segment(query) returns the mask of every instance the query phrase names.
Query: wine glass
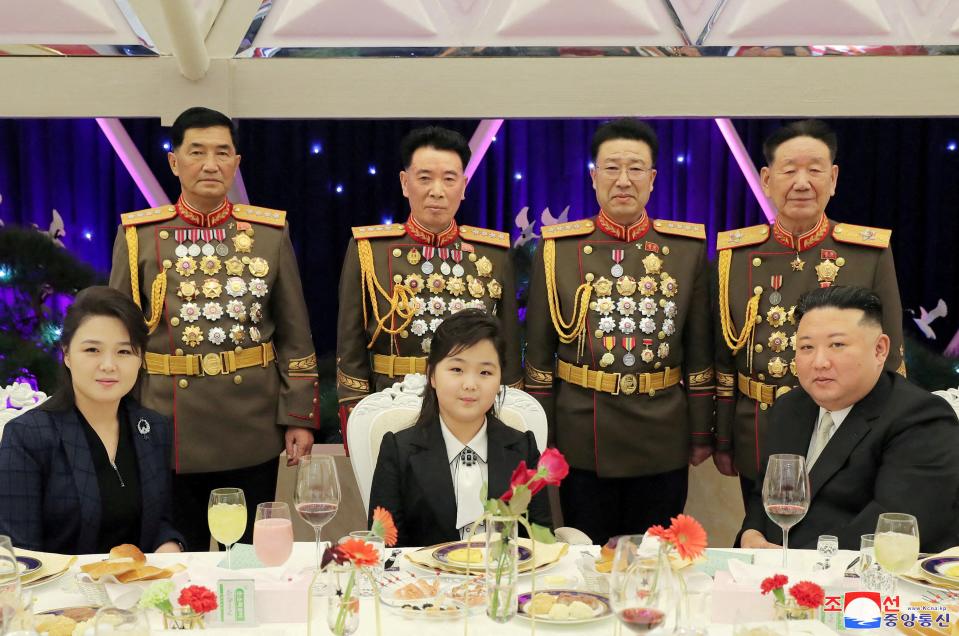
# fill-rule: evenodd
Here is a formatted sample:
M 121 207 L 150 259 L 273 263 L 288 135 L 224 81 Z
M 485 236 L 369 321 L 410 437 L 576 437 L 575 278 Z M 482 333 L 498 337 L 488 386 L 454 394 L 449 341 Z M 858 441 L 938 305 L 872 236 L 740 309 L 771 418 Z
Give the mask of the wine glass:
M 150 632 L 149 624 L 145 613 L 137 608 L 123 609 L 112 607 L 104 607 L 97 611 L 94 621 L 94 633 L 98 636 L 109 634 L 126 634 L 130 636 L 149 636 Z
M 874 551 L 876 560 L 885 571 L 897 576 L 908 572 L 915 563 L 918 557 L 920 545 L 917 519 L 912 515 L 901 513 L 881 513 L 878 518 L 874 540 Z
M 247 509 L 243 491 L 238 488 L 218 488 L 211 491 L 208 507 L 208 523 L 211 534 L 218 542 L 227 546 L 228 568 L 232 570 L 232 552 L 231 548 L 242 536 L 245 530 L 247 522 Z
M 627 629 L 652 635 L 673 633 L 675 619 L 674 610 L 677 600 L 673 584 L 672 572 L 668 561 L 662 552 L 652 555 L 640 554 L 639 549 L 644 535 L 625 535 L 619 537 L 614 554 L 610 579 L 610 604 L 618 619 Z
M 838 552 L 839 546 L 839 541 L 837 536 L 831 535 L 819 535 L 817 542 L 817 551 L 822 560 L 816 564 L 816 569 L 829 570 L 831 563 L 831 558 L 835 556 Z
M 16 616 L 21 604 L 20 570 L 10 538 L 5 535 L 0 535 L 0 634 L 4 634 Z
M 297 474 L 297 480 L 294 496 L 294 506 L 303 520 L 314 528 L 316 540 L 316 568 L 320 569 L 321 559 L 321 530 L 336 514 L 340 500 L 340 489 L 334 459 L 330 456 L 308 455 L 300 458 Z
M 790 528 L 803 519 L 807 512 L 810 500 L 810 485 L 804 457 L 800 455 L 788 454 L 774 454 L 769 457 L 763 485 L 762 497 L 765 510 L 770 519 L 782 528 L 783 536 L 783 567 L 787 567 L 788 541 L 788 533 Z
M 258 560 L 265 565 L 271 567 L 279 566 L 286 562 L 292 551 L 294 537 L 292 523 L 288 504 L 284 502 L 265 502 L 257 505 L 253 533 L 253 545 Z

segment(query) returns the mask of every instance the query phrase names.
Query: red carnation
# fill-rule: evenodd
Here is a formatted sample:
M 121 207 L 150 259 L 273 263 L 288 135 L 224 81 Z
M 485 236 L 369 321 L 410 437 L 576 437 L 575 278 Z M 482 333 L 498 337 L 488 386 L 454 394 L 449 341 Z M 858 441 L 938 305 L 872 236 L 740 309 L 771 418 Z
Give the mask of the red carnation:
M 789 591 L 790 594 L 800 606 L 808 608 L 817 608 L 823 604 L 824 600 L 824 591 L 822 587 L 812 582 L 807 581 L 803 581 L 794 585 Z
M 761 591 L 763 595 L 767 594 L 783 587 L 788 583 L 788 577 L 781 574 L 775 575 L 764 579 L 761 583 Z
M 182 589 L 178 598 L 179 605 L 186 607 L 190 607 L 195 613 L 200 614 L 215 610 L 218 606 L 216 594 L 209 589 L 202 586 L 192 585 Z

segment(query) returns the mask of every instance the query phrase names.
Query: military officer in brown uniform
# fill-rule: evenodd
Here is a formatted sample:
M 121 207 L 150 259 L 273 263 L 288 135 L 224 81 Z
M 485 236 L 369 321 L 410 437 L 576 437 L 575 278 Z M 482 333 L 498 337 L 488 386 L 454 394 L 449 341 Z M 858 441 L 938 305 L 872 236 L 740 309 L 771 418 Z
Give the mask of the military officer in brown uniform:
M 534 260 L 527 313 L 526 390 L 538 397 L 546 408 L 553 442 L 565 454 L 572 470 L 560 489 L 565 523 L 585 531 L 597 544 L 619 534 L 645 531 L 651 524 L 663 524 L 683 510 L 687 489 L 687 463 L 699 464 L 711 454 L 714 393 L 711 317 L 706 309 L 708 301 L 705 231 L 701 224 L 649 219 L 645 209 L 656 175 L 654 164 L 659 142 L 650 126 L 634 120 L 619 120 L 601 126 L 593 137 L 591 174 L 601 212 L 590 219 L 543 227 L 541 246 Z
M 318 378 L 306 307 L 284 212 L 248 205 L 233 205 L 226 197 L 239 163 L 233 125 L 225 115 L 205 108 L 191 108 L 179 116 L 172 128 L 173 151 L 169 155 L 170 166 L 181 182 L 182 192 L 176 204 L 124 214 L 115 243 L 110 285 L 128 293 L 142 307 L 151 332 L 139 396 L 142 404 L 174 418 L 174 495 L 176 524 L 185 533 L 190 551 L 209 548 L 206 512 L 210 489 L 223 486 L 240 487 L 245 493 L 249 519 L 245 537 L 249 542 L 257 503 L 275 499 L 278 455 L 285 447 L 291 464 L 309 452 L 319 420 Z
M 720 233 L 717 242 L 719 331 L 716 341 L 717 399 L 716 466 L 725 475 L 739 474 L 745 498 L 753 487 L 768 419 L 768 410 L 779 396 L 798 385 L 794 360 L 796 326 L 793 314 L 798 299 L 806 291 L 835 284 L 861 286 L 876 291 L 883 303 L 883 331 L 890 336 L 892 346 L 885 367 L 903 372 L 901 305 L 892 253 L 889 247 L 890 230 L 835 223 L 825 216 L 825 207 L 835 191 L 838 176 L 836 135 L 822 121 L 808 120 L 793 123 L 775 132 L 763 143 L 767 166 L 761 169 L 762 188 L 778 210 L 774 225 L 760 225 Z
M 348 412 L 362 398 L 402 380 L 407 373 L 425 373 L 431 336 L 445 318 L 467 307 L 481 308 L 500 319 L 507 344 L 507 363 L 502 375 L 505 385 L 521 386 L 518 318 L 514 276 L 509 251 L 511 237 L 508 233 L 457 224 L 454 217 L 465 195 L 466 179 L 463 171 L 471 156 L 467 142 L 458 132 L 438 127 L 429 127 L 412 130 L 400 145 L 404 169 L 399 176 L 404 196 L 409 200 L 410 214 L 407 223 L 354 227 L 340 278 L 337 344 L 337 388 L 345 443 Z

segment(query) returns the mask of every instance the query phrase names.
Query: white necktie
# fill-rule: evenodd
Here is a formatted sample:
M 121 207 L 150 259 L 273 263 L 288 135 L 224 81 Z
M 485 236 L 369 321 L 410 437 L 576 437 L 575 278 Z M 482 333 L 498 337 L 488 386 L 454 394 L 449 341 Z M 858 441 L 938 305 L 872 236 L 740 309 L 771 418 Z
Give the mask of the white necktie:
M 806 464 L 807 471 L 811 469 L 813 465 L 818 459 L 830 439 L 830 435 L 834 425 L 831 415 L 827 410 L 818 424 L 814 436 L 815 441 L 813 449 L 809 454 Z
M 465 447 L 460 453 L 457 460 L 459 464 L 456 471 L 456 496 L 457 510 L 456 527 L 461 530 L 478 519 L 483 513 L 483 505 L 479 498 L 482 484 L 482 475 L 479 456 L 470 447 Z

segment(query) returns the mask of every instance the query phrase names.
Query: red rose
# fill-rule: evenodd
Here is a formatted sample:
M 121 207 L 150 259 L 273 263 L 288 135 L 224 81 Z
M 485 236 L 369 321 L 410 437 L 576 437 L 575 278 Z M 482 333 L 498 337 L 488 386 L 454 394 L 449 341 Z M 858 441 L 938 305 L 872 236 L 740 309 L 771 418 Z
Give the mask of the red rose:
M 207 588 L 202 586 L 193 585 L 182 589 L 178 598 L 179 605 L 186 607 L 190 607 L 195 613 L 202 614 L 214 610 L 218 607 L 216 594 Z
M 767 594 L 783 587 L 788 583 L 788 577 L 784 575 L 778 574 L 764 579 L 761 583 L 761 591 L 763 595 Z
M 555 448 L 547 448 L 540 457 L 537 467 L 546 469 L 546 475 L 544 478 L 546 485 L 558 485 L 569 474 L 569 465 L 560 451 Z
M 525 460 L 520 462 L 514 471 L 510 479 L 510 485 L 508 489 L 500 498 L 503 502 L 509 502 L 513 495 L 513 489 L 518 486 L 523 485 L 527 485 L 536 475 L 536 470 L 527 469 Z
M 790 594 L 800 606 L 808 608 L 817 608 L 823 604 L 824 600 L 824 589 L 817 584 L 807 581 L 803 581 L 794 585 L 789 591 Z

